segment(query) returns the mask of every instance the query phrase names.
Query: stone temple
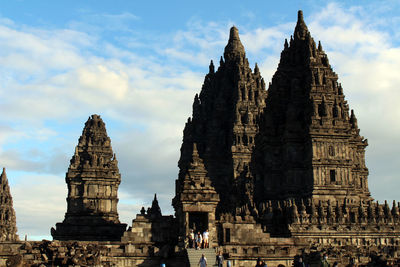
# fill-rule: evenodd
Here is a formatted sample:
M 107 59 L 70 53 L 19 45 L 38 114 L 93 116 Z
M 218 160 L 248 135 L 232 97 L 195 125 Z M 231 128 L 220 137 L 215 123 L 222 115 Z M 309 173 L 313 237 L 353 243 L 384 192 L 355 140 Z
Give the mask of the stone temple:
M 118 200 L 117 193 L 121 178 L 118 167 L 118 162 L 111 146 L 111 141 L 107 134 L 104 122 L 98 115 L 93 115 L 87 120 L 78 144 L 75 149 L 75 153 L 71 160 L 68 171 L 66 175 L 66 182 L 68 185 L 67 210 L 64 221 L 56 224 L 56 229 L 52 229 L 51 233 L 54 239 L 61 240 L 119 240 L 126 228 L 126 224 L 120 224 L 118 217 L 117 206 Z
M 175 181 L 175 196 L 172 200 L 175 216 L 162 214 L 155 194 L 151 207 L 141 209 L 127 230 L 125 224 L 119 222 L 117 208 L 118 199 L 117 192 L 121 177 L 103 121 L 98 115 L 92 115 L 86 123 L 66 176 L 68 188 L 67 209 L 64 220 L 51 230 L 54 241 L 30 242 L 17 241 L 14 213 L 8 186 L 3 186 L 1 220 L 4 239 L 0 246 L 0 264 L 36 266 L 43 264 L 47 266 L 159 266 L 162 262 L 169 266 L 197 266 L 199 254 L 204 253 L 212 264 L 218 251 L 234 266 L 254 266 L 259 256 L 271 266 L 292 266 L 294 260 L 300 256 L 310 265 L 317 266 L 322 254 L 327 254 L 332 264 L 335 260 L 341 265 L 383 266 L 400 264 L 400 204 L 393 200 L 393 204 L 374 202 L 368 188 L 368 170 L 365 164 L 365 152 L 368 142 L 361 134 L 354 111 L 350 109 L 337 75 L 333 70 L 320 42 L 314 41 L 299 10 L 297 24 L 289 41 L 285 40 L 278 67 L 267 89 L 257 64 L 251 69 L 237 27 L 231 27 L 228 43 L 217 67 L 211 62 L 200 93 L 195 95 L 192 115 L 186 122 L 178 165 L 179 172 Z M 188 236 L 191 231 L 202 232 L 207 229 L 210 233 L 210 248 L 198 251 L 188 247 Z

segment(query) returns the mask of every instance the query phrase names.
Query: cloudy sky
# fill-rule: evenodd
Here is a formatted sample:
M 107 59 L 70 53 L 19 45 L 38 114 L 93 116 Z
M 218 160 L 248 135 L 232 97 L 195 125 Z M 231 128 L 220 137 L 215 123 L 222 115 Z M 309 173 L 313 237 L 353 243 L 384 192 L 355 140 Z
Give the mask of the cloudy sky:
M 400 200 L 400 176 L 396 168 L 400 165 L 400 122 L 400 5 L 398 1 L 283 1 L 279 4 L 272 4 L 268 1 L 98 1 L 38 1 L 16 0 L 2 2 L 0 13 L 0 166 L 6 167 L 13 197 L 20 238 L 27 234 L 29 239 L 50 238 L 49 229 L 63 219 L 66 208 L 66 194 L 65 173 L 86 120 L 90 114 L 100 114 L 105 122 L 118 160 L 122 179 L 119 191 L 119 210 L 121 221 L 129 224 L 141 207 L 150 205 L 154 193 L 158 194 L 163 214 L 172 214 L 171 200 L 174 194 L 174 181 L 177 176 L 177 164 L 184 123 L 190 115 L 193 97 L 200 89 L 211 59 L 218 63 L 228 38 L 230 26 L 237 25 L 251 65 L 257 62 L 266 81 L 270 80 L 276 68 L 285 38 L 290 38 L 296 22 L 298 9 L 303 9 L 305 20 L 314 39 L 320 40 L 341 83 L 350 106 L 355 110 L 361 132 L 369 141 L 367 152 L 367 165 L 370 171 L 369 184 L 373 197 L 378 200 Z

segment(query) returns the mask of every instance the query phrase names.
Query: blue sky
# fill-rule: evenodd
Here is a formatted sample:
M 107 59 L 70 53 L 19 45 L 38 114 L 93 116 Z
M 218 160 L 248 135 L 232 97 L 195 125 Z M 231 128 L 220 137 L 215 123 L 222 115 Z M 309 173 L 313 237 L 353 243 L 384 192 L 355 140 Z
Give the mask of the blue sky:
M 173 196 L 183 127 L 186 120 L 190 115 L 193 97 L 199 91 L 210 60 L 218 62 L 228 38 L 229 28 L 233 25 L 237 26 L 251 66 L 258 62 L 264 79 L 268 82 L 276 69 L 285 38 L 290 38 L 296 22 L 298 9 L 302 9 L 310 32 L 316 41 L 320 40 L 341 83 L 350 106 L 355 110 L 361 132 L 369 141 L 367 152 L 370 191 L 376 200 L 399 199 L 400 180 L 397 173 L 400 129 L 400 98 L 398 69 L 400 65 L 400 3 L 396 1 L 252 1 L 3 1 L 0 16 L 0 164 L 6 168 L 11 185 L 20 237 L 28 234 L 29 239 L 49 238 L 49 229 L 63 219 L 66 208 L 66 194 L 65 173 L 87 117 L 96 113 L 102 116 L 119 162 L 122 181 L 119 192 L 120 201 L 119 208 L 121 221 L 129 224 L 141 207 L 150 205 L 154 193 L 158 194 L 163 213 L 172 214 L 171 200 Z

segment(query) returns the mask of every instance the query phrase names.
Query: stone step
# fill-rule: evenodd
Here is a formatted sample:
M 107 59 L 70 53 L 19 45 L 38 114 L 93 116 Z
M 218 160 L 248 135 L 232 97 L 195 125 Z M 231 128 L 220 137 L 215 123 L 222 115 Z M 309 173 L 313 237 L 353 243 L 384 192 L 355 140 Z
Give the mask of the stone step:
M 215 266 L 216 254 L 215 249 L 210 248 L 206 249 L 201 249 L 197 250 L 195 249 L 189 248 L 186 250 L 187 252 L 189 262 L 189 266 L 194 267 L 194 266 L 198 266 L 198 263 L 200 259 L 202 254 L 204 254 L 207 260 L 207 266 Z

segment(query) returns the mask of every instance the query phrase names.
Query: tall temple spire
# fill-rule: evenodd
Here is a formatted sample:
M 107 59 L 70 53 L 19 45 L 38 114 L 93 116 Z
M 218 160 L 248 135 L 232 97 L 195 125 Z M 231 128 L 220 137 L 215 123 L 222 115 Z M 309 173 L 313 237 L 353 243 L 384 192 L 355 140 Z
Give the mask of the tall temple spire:
M 56 224 L 56 229 L 52 229 L 52 235 L 54 239 L 63 240 L 119 240 L 126 228 L 126 224 L 120 224 L 118 217 L 117 205 L 118 201 L 117 193 L 121 178 L 118 167 L 118 162 L 112 149 L 111 145 L 111 141 L 107 134 L 104 122 L 99 115 L 92 115 L 86 122 L 74 154 L 70 162 L 70 166 L 66 175 L 66 181 L 68 185 L 67 210 L 64 221 Z
M 294 33 L 294 40 L 290 42 L 290 46 L 284 45 L 279 65 L 268 91 L 264 116 L 264 124 L 260 126 L 262 148 L 257 150 L 258 158 L 257 164 L 259 176 L 263 176 L 258 187 L 258 199 L 267 196 L 274 198 L 309 197 L 326 200 L 330 197 L 332 202 L 338 199 L 342 201 L 345 197 L 352 198 L 356 201 L 371 199 L 367 184 L 368 170 L 365 165 L 365 148 L 368 142 L 360 136 L 356 119 L 353 112 L 349 115 L 349 107 L 338 80 L 338 75 L 332 70 L 327 56 L 319 42 L 318 47 L 308 31 L 301 11 L 299 11 L 297 24 Z M 276 159 L 280 159 L 280 164 L 275 164 Z M 285 149 L 276 149 L 278 146 Z
M 0 176 L 0 241 L 17 241 L 18 239 L 16 223 L 16 219 L 15 212 L 13 206 L 13 202 L 9 186 L 5 168 L 4 167 Z
M 253 178 L 250 173 L 252 152 L 256 136 L 258 132 L 257 120 L 265 105 L 266 89 L 257 64 L 253 72 L 245 55 L 245 50 L 239 36 L 239 31 L 235 26 L 230 29 L 229 39 L 224 51 L 225 61 L 221 59 L 220 65 L 215 72 L 212 66 L 206 76 L 200 93 L 194 98 L 193 109 L 193 117 L 185 126 L 180 158 L 179 163 L 180 173 L 177 183 L 184 183 L 184 179 L 191 169 L 187 166 L 200 165 L 201 159 L 211 182 L 220 196 L 221 201 L 217 209 L 221 212 L 225 210 L 234 210 L 238 207 L 252 202 L 251 192 L 253 187 L 252 182 Z

